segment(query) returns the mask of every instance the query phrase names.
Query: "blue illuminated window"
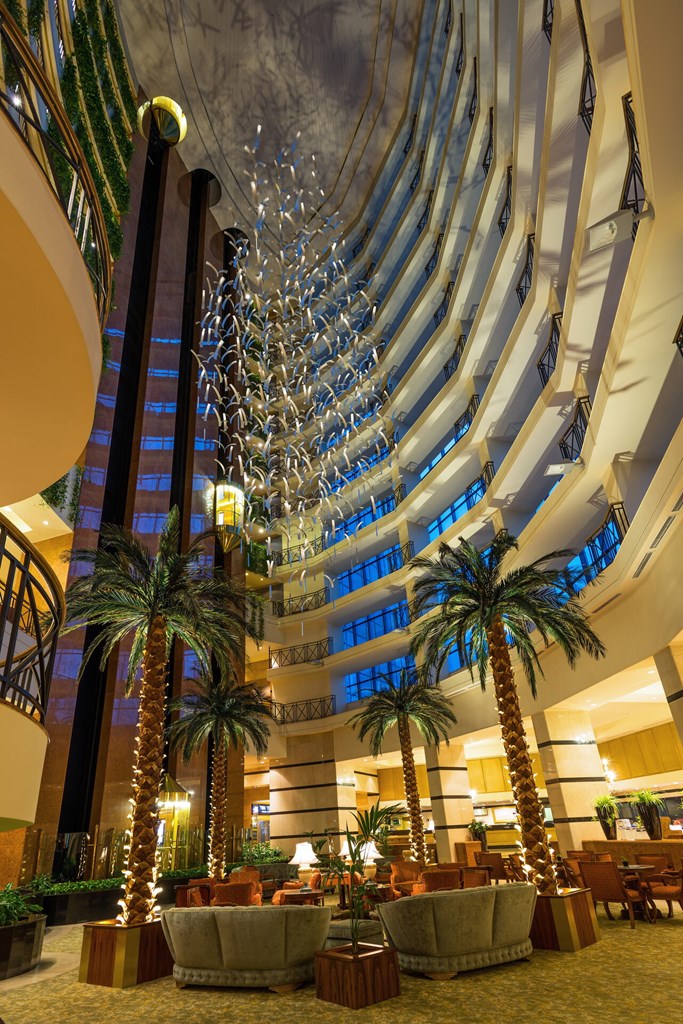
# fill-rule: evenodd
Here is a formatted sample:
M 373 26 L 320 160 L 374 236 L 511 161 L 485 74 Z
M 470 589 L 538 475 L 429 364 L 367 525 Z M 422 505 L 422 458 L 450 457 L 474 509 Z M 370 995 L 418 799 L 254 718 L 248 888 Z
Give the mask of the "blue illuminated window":
M 410 621 L 407 601 L 403 600 L 367 616 L 358 619 L 344 625 L 342 631 L 344 648 L 348 648 L 378 637 L 397 629 L 404 629 L 408 627 Z
M 347 701 L 352 702 L 366 698 L 386 687 L 386 681 L 385 677 L 389 677 L 392 681 L 397 682 L 403 669 L 411 673 L 415 673 L 415 664 L 411 654 L 406 656 L 373 666 L 348 675 L 345 678 Z
M 337 578 L 337 585 L 339 596 L 348 594 L 368 584 L 395 572 L 405 564 L 406 555 L 401 544 L 396 544 L 377 555 L 341 573 Z
M 422 480 L 445 456 L 455 445 L 458 439 L 452 437 L 446 444 L 430 461 L 419 473 L 419 479 Z
M 330 547 L 341 540 L 346 536 L 379 519 L 390 512 L 394 511 L 397 505 L 395 494 L 391 493 L 384 498 L 377 501 L 373 504 L 366 506 L 347 519 L 335 524 L 326 546 Z
M 461 496 L 434 520 L 427 527 L 429 537 L 431 541 L 439 536 L 448 528 L 456 522 L 479 501 L 483 498 L 486 492 L 486 482 L 483 474 L 472 482 Z

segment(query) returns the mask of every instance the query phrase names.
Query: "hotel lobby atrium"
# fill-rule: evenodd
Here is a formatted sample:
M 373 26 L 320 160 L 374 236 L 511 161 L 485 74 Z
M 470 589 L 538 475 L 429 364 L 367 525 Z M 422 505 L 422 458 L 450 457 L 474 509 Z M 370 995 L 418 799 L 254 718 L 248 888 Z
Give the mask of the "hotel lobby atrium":
M 0 1024 L 158 1020 L 336 1020 L 346 1007 L 374 1022 L 466 1020 L 516 1024 L 535 1016 L 551 1022 L 678 1019 L 678 997 L 660 973 L 683 953 L 683 139 L 672 126 L 683 85 L 683 6 L 676 0 L 185 0 L 0 0 L 0 319 L 0 1007 Z

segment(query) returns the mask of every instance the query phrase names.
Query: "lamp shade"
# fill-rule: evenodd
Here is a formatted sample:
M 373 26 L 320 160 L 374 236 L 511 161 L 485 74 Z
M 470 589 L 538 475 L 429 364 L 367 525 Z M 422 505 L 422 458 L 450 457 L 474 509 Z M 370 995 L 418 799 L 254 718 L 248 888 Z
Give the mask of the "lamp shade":
M 317 863 L 317 857 L 310 842 L 297 843 L 294 856 L 288 863 L 292 865 L 303 866 L 309 866 L 314 863 Z
M 339 857 L 344 860 L 348 860 L 350 857 L 350 853 L 349 848 L 348 839 L 345 839 L 339 852 Z
M 364 843 L 361 849 L 363 863 L 370 861 L 374 862 L 382 857 L 376 846 L 375 842 L 372 839 L 371 841 Z

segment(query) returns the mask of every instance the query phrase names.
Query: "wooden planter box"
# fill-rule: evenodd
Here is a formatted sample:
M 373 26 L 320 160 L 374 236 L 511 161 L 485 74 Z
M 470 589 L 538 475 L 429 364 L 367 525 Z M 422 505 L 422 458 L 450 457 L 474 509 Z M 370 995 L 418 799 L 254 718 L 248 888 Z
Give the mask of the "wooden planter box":
M 360 943 L 358 954 L 351 954 L 351 944 L 315 953 L 316 998 L 354 1009 L 359 1009 L 400 995 L 400 978 L 396 950 L 388 947 Z
M 79 982 L 117 988 L 124 988 L 171 975 L 174 963 L 159 921 L 135 926 L 124 927 L 113 921 L 99 921 L 85 924 L 79 975 Z
M 47 926 L 74 924 L 116 917 L 120 909 L 117 902 L 123 898 L 123 891 L 120 885 L 115 888 L 108 890 L 83 891 L 65 894 L 48 894 L 43 897 L 43 910 L 47 917 Z
M 601 936 L 590 889 L 573 889 L 564 891 L 556 895 L 538 894 L 530 936 L 534 949 L 541 949 L 573 952 L 591 945 L 600 940 Z
M 36 967 L 40 960 L 41 956 L 47 918 L 43 915 L 36 916 L 13 924 L 0 927 L 0 980 L 4 980 L 26 972 Z

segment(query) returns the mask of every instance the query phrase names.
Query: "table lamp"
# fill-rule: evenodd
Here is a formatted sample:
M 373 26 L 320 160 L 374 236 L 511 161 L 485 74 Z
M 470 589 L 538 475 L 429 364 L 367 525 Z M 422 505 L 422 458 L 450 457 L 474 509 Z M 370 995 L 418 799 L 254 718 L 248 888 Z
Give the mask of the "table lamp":
M 375 877 L 377 869 L 376 860 L 381 859 L 382 856 L 378 850 L 374 841 L 371 840 L 363 844 L 361 852 L 363 860 L 365 878 L 372 879 Z
M 289 864 L 298 866 L 298 879 L 303 882 L 303 889 L 310 889 L 310 881 L 313 871 L 311 865 L 317 863 L 316 855 L 310 842 L 296 843 L 296 848 L 294 856 L 289 862 Z

